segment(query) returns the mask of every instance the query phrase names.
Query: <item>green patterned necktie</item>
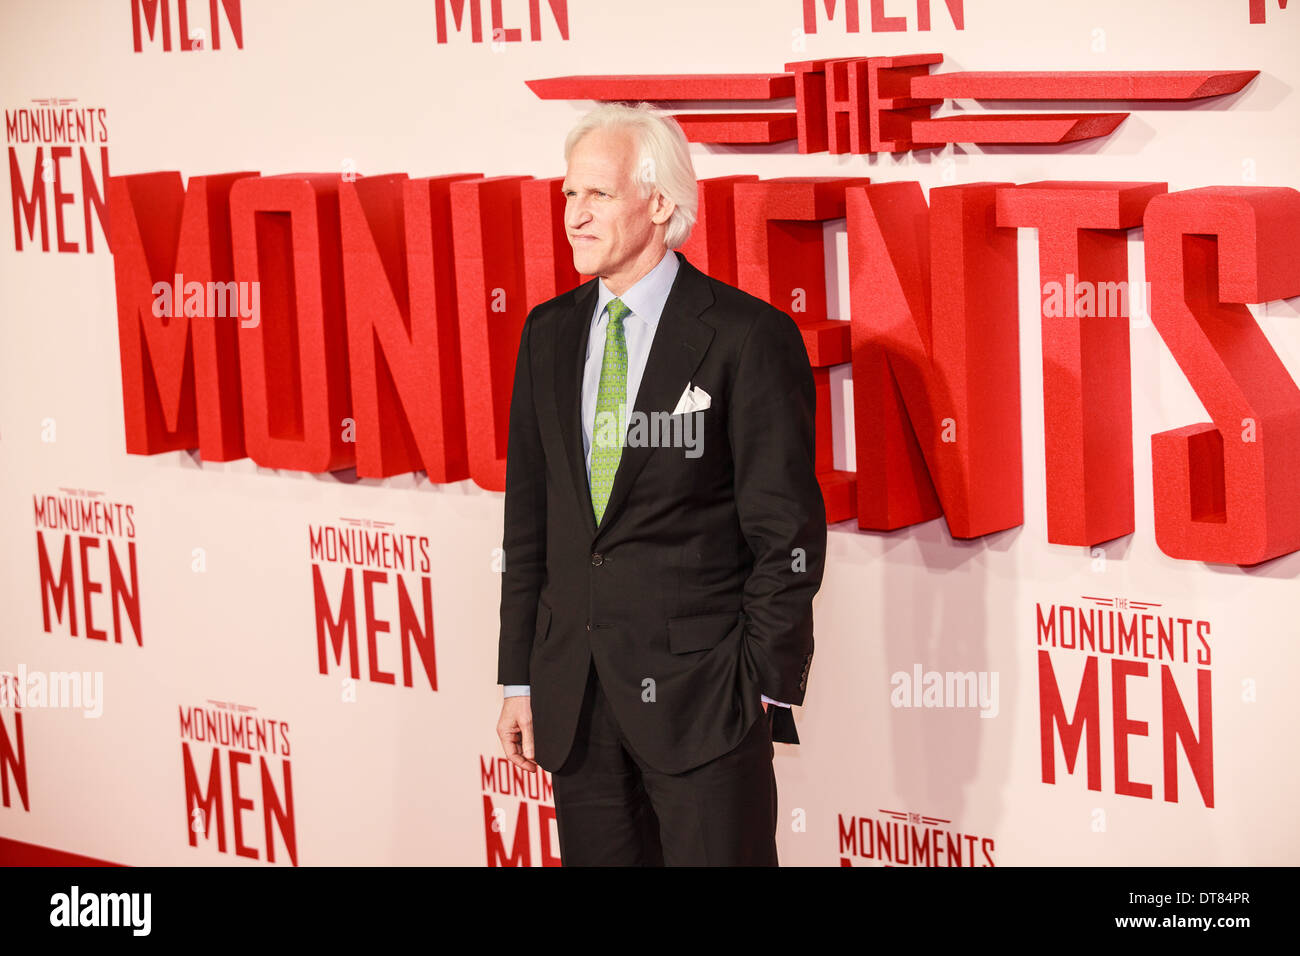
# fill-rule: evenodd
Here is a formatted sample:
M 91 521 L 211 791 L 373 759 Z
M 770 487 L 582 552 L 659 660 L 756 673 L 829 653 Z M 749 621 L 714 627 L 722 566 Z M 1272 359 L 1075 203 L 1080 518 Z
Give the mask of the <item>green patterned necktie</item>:
M 622 319 L 632 311 L 618 298 L 613 298 L 607 305 L 609 320 L 607 328 L 592 437 L 591 464 L 591 491 L 594 513 L 598 525 L 601 521 L 609 498 L 620 457 L 623 440 L 623 422 L 620 416 L 620 407 L 626 405 L 627 350 Z

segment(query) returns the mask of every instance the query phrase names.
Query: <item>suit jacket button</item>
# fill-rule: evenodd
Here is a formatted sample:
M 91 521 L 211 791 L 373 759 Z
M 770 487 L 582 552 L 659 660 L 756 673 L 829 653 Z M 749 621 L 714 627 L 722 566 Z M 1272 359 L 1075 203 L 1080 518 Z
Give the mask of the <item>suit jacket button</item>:
M 592 630 L 592 626 L 590 622 L 587 622 L 586 627 L 587 632 Z
M 598 552 L 591 555 L 591 564 L 594 566 L 599 566 L 603 564 L 603 555 Z

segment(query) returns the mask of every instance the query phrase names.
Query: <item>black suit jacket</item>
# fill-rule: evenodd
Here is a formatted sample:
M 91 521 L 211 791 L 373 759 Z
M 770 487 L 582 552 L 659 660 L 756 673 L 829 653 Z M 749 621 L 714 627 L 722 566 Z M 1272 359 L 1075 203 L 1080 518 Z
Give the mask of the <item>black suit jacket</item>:
M 767 303 L 698 271 L 678 252 L 679 268 L 653 339 L 633 410 L 670 414 L 689 382 L 710 394 L 710 408 L 692 413 L 699 451 L 645 444 L 624 446 L 602 522 L 596 525 L 586 471 L 581 411 L 584 358 L 598 291 L 597 278 L 531 309 L 522 331 L 512 395 L 508 442 L 498 682 L 530 685 L 537 763 L 557 771 L 571 751 L 591 660 L 620 727 L 637 756 L 664 773 L 683 772 L 732 750 L 762 713 L 761 695 L 792 704 L 803 703 L 814 643 L 811 602 L 822 580 L 826 539 L 824 503 L 814 471 L 815 384 L 802 338 L 792 318 Z M 773 739 L 797 743 L 790 711 L 773 707 Z

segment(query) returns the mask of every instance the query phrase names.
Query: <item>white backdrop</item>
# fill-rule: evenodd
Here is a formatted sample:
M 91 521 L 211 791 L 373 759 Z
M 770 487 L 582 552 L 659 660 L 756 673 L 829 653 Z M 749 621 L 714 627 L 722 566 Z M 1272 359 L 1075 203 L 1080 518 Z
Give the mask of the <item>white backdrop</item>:
M 225 853 L 212 840 L 189 846 L 179 714 L 182 708 L 239 704 L 256 718 L 287 722 L 298 864 L 487 863 L 483 764 L 499 755 L 495 675 L 502 496 L 467 481 L 438 487 L 421 473 L 382 480 L 261 469 L 249 460 L 212 464 L 184 451 L 144 457 L 126 455 L 112 260 L 97 224 L 93 254 L 85 251 L 79 188 L 64 217 L 77 254 L 0 242 L 0 561 L 0 670 L 102 673 L 102 714 L 29 705 L 21 711 L 28 798 L 0 806 L 0 836 L 126 864 L 263 864 L 267 856 L 256 753 L 240 773 L 247 858 L 234 853 L 230 784 L 225 787 Z M 841 845 L 840 821 L 934 818 L 940 831 L 991 841 L 976 863 L 1271 864 L 1300 862 L 1294 675 L 1300 668 L 1294 606 L 1300 553 L 1247 569 L 1168 559 L 1154 542 L 1149 435 L 1208 417 L 1151 324 L 1132 327 L 1135 533 L 1092 550 L 1047 544 L 1036 235 L 1019 231 L 1025 524 L 975 541 L 953 541 L 942 519 L 888 534 L 832 526 L 825 583 L 815 603 L 816 647 L 806 705 L 795 712 L 803 745 L 777 747 L 783 865 L 879 862 Z M 4 5 L 0 87 L 7 112 L 53 96 L 104 109 L 112 174 L 179 170 L 183 177 L 236 171 L 384 173 L 561 176 L 563 135 L 590 103 L 537 100 L 523 81 L 575 73 L 778 72 L 786 61 L 819 57 L 942 52 L 945 69 L 1260 69 L 1242 94 L 1188 106 L 1122 105 L 1134 114 L 1109 138 L 1062 148 L 959 147 L 931 155 L 802 155 L 793 147 L 692 147 L 698 177 L 867 175 L 877 182 L 1160 180 L 1174 190 L 1214 184 L 1296 186 L 1299 10 L 1267 5 L 1268 23 L 1250 25 L 1247 0 L 1037 2 L 1033 0 L 967 0 L 962 31 L 936 0 L 931 32 L 918 32 L 913 2 L 886 0 L 887 13 L 908 17 L 906 32 L 881 33 L 844 31 L 842 15 L 805 38 L 800 0 L 569 3 L 567 42 L 541 4 L 542 41 L 528 42 L 528 4 L 505 0 L 505 17 L 526 39 L 497 50 L 456 33 L 437 44 L 433 3 L 243 2 L 243 49 L 235 47 L 222 14 L 222 50 L 133 52 L 128 3 L 10 0 Z M 1129 681 L 1129 716 L 1150 723 L 1150 735 L 1129 737 L 1132 777 L 1155 787 L 1152 799 L 1115 794 L 1109 676 L 1101 681 L 1101 792 L 1066 770 L 1057 745 L 1057 783 L 1041 782 L 1035 604 L 1082 604 L 1085 594 L 1159 602 L 1164 613 L 1211 622 L 1215 806 L 1206 807 L 1180 752 L 1178 803 L 1163 800 L 1158 677 Z M 307 529 L 365 518 L 429 540 L 437 656 L 436 693 L 416 665 L 414 687 L 402 687 L 397 637 L 385 634 L 378 651 L 396 686 L 319 674 Z M 133 506 L 143 637 L 96 643 L 44 624 L 32 500 L 73 487 Z M 921 669 L 997 674 L 997 712 L 892 706 L 892 674 Z M 1300 376 L 1300 326 L 1295 299 L 1250 307 L 1293 378 Z M 829 224 L 831 313 L 849 317 L 843 222 Z M 836 371 L 836 467 L 853 468 L 848 367 Z M 1083 661 L 1057 652 L 1052 665 L 1072 710 Z M 513 843 L 520 799 L 491 792 L 507 848 Z M 35 144 L 6 142 L 30 189 Z M 537 801 L 527 799 L 532 863 L 542 862 Z M 1130 280 L 1143 281 L 1142 231 L 1130 239 Z M 1194 726 L 1193 670 L 1175 672 Z M 92 598 L 97 627 L 112 619 L 106 588 Z M 92 576 L 107 582 L 105 547 L 91 553 Z M 396 597 L 385 587 L 377 614 L 395 620 Z M 205 784 L 210 749 L 191 742 Z M 282 800 L 283 754 L 268 763 Z M 194 4 L 190 25 L 208 26 L 207 4 Z M 17 714 L 0 711 L 11 740 Z M 288 862 L 277 830 L 275 861 Z

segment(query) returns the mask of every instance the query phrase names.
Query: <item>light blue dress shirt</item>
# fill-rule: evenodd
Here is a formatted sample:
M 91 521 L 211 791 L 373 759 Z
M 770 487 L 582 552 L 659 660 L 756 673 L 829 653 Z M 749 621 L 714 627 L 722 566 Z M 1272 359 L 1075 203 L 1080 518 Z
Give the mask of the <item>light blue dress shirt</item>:
M 631 311 L 623 320 L 627 351 L 626 402 L 628 413 L 622 423 L 625 429 L 637 395 L 657 326 L 680 266 L 675 252 L 667 250 L 659 263 L 618 297 Z M 615 296 L 600 277 L 597 285 L 598 293 L 593 315 L 584 366 L 582 394 L 582 420 L 586 471 L 590 483 L 592 438 L 608 322 L 607 305 Z M 504 697 L 529 695 L 531 685 L 504 685 Z M 764 701 L 784 707 L 790 706 L 763 696 Z

